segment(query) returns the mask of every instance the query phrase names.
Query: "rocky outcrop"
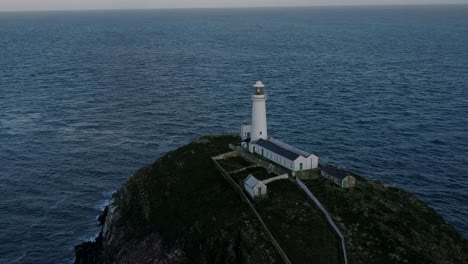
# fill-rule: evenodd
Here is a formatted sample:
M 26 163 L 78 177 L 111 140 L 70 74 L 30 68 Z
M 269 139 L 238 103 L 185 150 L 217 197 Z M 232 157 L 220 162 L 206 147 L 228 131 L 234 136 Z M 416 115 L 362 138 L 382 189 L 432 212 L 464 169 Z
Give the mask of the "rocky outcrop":
M 134 174 L 125 185 L 114 194 L 108 206 L 99 219 L 101 227 L 101 231 L 95 242 L 86 242 L 75 247 L 76 256 L 75 263 L 204 263 L 279 263 L 279 257 L 250 211 L 213 167 L 211 156 L 228 151 L 227 146 L 239 139 L 233 136 L 223 136 L 221 137 L 206 137 L 169 153 L 151 165 L 141 169 Z
M 75 247 L 76 257 L 75 263 L 85 264 L 86 263 L 179 263 L 185 263 L 189 262 L 181 249 L 169 249 L 164 246 L 162 237 L 154 233 L 146 235 L 140 239 L 133 239 L 127 240 L 128 235 L 125 226 L 120 223 L 120 214 L 118 208 L 112 199 L 109 206 L 105 209 L 104 213 L 100 216 L 102 227 L 101 231 L 95 242 L 86 242 Z

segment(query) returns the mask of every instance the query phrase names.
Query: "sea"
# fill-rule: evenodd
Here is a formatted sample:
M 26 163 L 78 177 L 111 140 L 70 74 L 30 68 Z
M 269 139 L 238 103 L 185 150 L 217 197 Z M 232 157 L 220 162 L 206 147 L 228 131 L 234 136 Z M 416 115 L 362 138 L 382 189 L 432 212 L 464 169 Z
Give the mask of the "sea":
M 30 12 L 0 12 L 0 263 L 73 263 L 74 246 L 85 241 L 92 241 L 99 232 L 97 218 L 113 193 L 139 168 L 153 162 L 167 152 L 206 134 L 239 133 L 241 122 L 250 119 L 252 86 L 259 79 L 266 85 L 268 129 L 269 135 L 318 155 L 321 161 L 335 164 L 366 177 L 406 189 L 431 206 L 467 238 L 468 231 L 468 5 L 438 5 L 428 6 L 331 7 L 82 11 Z

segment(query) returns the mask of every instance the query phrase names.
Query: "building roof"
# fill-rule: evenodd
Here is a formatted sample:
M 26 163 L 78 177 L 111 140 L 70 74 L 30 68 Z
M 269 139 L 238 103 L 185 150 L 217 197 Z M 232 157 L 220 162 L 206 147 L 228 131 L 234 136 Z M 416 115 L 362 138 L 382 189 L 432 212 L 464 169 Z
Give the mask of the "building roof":
M 260 181 L 251 174 L 249 174 L 247 178 L 244 180 L 244 184 L 248 186 L 250 188 L 254 188 Z
M 286 143 L 276 139 L 272 137 L 271 136 L 268 140 L 273 143 L 283 148 L 301 156 L 305 157 L 309 157 L 311 154 L 309 153 L 292 146 Z
M 259 139 L 255 144 L 273 152 L 279 155 L 292 161 L 296 160 L 300 155 L 297 153 L 292 152 L 292 151 L 285 148 L 274 143 L 269 140 Z
M 323 164 L 325 165 L 321 165 L 321 170 L 332 176 L 341 180 L 343 180 L 347 175 L 348 177 L 348 172 L 344 170 L 331 165 Z

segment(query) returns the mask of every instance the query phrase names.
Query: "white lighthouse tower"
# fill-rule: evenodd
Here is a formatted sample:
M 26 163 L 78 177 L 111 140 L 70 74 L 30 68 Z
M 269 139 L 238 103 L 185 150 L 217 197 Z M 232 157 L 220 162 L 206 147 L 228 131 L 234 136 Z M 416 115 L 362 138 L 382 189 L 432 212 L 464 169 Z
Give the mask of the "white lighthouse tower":
M 241 149 L 262 157 L 271 162 L 294 172 L 314 169 L 318 167 L 318 157 L 315 155 L 299 149 L 286 143 L 271 137 L 268 137 L 267 129 L 266 108 L 266 97 L 264 89 L 266 87 L 258 80 L 254 86 L 254 93 L 252 96 L 252 117 L 251 122 L 243 122 L 241 126 L 240 136 L 241 140 Z
M 251 141 L 253 142 L 262 139 L 267 140 L 268 138 L 267 130 L 266 107 L 266 96 L 264 92 L 264 87 L 265 87 L 261 81 L 257 81 L 254 86 L 254 93 L 252 96 L 252 113 L 251 136 Z

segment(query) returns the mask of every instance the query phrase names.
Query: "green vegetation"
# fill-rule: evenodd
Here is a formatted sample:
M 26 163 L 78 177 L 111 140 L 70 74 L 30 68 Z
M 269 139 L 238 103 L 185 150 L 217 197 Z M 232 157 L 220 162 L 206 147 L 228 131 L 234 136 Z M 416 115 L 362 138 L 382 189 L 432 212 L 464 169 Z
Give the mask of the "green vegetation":
M 436 212 L 412 195 L 401 189 L 386 186 L 370 181 L 356 175 L 357 187 L 349 189 L 343 189 L 331 184 L 324 177 L 304 182 L 330 213 L 341 230 L 346 240 L 348 255 L 350 263 L 435 263 L 439 264 L 450 263 L 456 264 L 461 263 L 468 263 L 468 242 Z
M 238 141 L 238 137 L 230 136 L 219 136 L 217 137 L 206 137 L 168 153 L 153 164 L 138 171 L 116 195 L 118 204 L 121 210 L 121 220 L 129 229 L 127 233 L 127 239 L 140 238 L 154 232 L 160 234 L 169 247 L 176 246 L 181 247 L 187 255 L 196 262 L 203 262 L 203 258 L 212 263 L 238 262 L 239 258 L 247 254 L 253 254 L 258 262 L 276 262 L 279 258 L 275 250 L 267 239 L 250 210 L 241 200 L 238 195 L 219 173 L 214 166 L 211 157 L 229 151 L 228 144 Z M 241 237 L 249 237 L 248 241 Z
M 339 258 L 338 243 L 333 233 L 317 208 L 309 203 L 304 193 L 292 182 L 288 180 L 280 180 L 268 184 L 268 198 L 263 200 L 259 200 L 256 208 L 262 217 L 269 229 L 293 263 L 340 263 Z
M 171 263 L 282 263 L 281 259 L 248 206 L 240 199 L 239 194 L 220 174 L 210 157 L 230 151 L 227 146 L 240 140 L 235 136 L 208 136 L 168 153 L 152 164 L 137 171 L 113 197 L 115 206 L 108 207 L 99 220 L 104 228 L 95 242 L 88 242 L 76 247 L 77 263 L 148 263 L 152 262 Z M 420 263 L 449 264 L 468 263 L 468 242 L 437 213 L 412 195 L 403 190 L 379 184 L 355 175 L 357 187 L 343 190 L 320 177 L 304 182 L 328 210 L 341 230 L 346 240 L 349 264 L 377 263 Z M 339 263 L 338 242 L 318 209 L 310 203 L 305 195 L 291 180 L 280 180 L 268 184 L 267 198 L 253 201 L 254 206 L 277 241 L 293 263 Z M 254 167 L 232 175 L 235 181 L 242 185 L 242 181 L 250 172 L 261 180 L 274 176 L 261 167 Z M 230 170 L 236 170 L 251 165 L 238 156 L 219 162 Z
M 301 189 L 297 187 L 295 183 L 288 180 L 280 180 L 268 184 L 267 188 L 267 198 L 259 200 L 255 200 L 253 203 L 265 223 L 290 260 L 294 263 L 326 263 L 328 264 L 339 263 L 339 258 L 338 243 L 334 234 L 329 227 L 321 213 L 315 206 L 310 204 L 306 196 Z M 243 188 L 243 180 L 250 174 L 261 180 L 276 176 L 275 174 L 269 173 L 262 167 L 254 167 L 230 176 Z M 239 162 L 240 157 L 224 159 L 221 163 L 230 166 Z
M 241 182 L 251 174 L 255 177 L 260 180 L 264 180 L 273 177 L 277 176 L 277 175 L 272 173 L 268 173 L 267 170 L 262 167 L 256 167 L 254 168 L 250 168 L 238 173 L 235 173 L 231 175 L 234 179 L 237 182 Z M 241 187 L 243 187 L 242 184 Z

